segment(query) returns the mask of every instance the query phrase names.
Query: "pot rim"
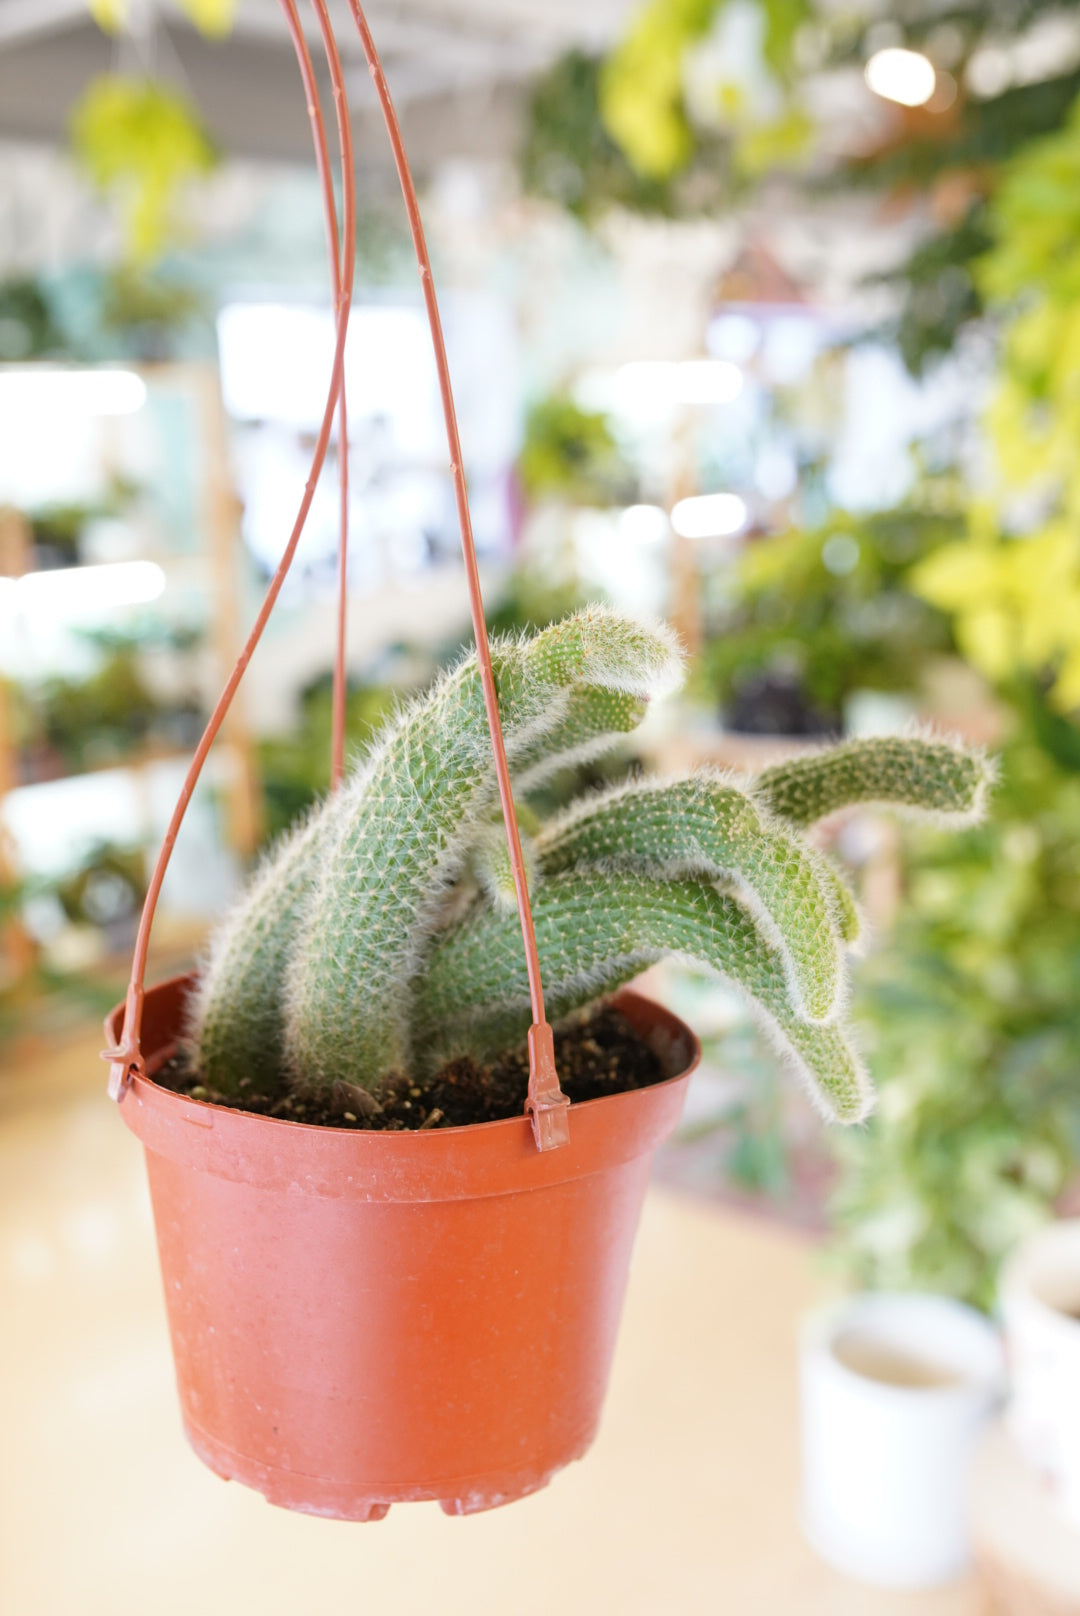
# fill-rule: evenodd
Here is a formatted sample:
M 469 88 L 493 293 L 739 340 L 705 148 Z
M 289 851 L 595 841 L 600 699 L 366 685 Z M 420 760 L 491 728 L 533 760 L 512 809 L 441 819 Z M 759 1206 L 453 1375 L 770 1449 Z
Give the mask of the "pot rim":
M 1004 1362 L 999 1332 L 991 1320 L 971 1305 L 941 1292 L 888 1290 L 855 1292 L 824 1302 L 804 1316 L 801 1326 L 801 1345 L 806 1365 L 825 1369 L 828 1375 L 850 1389 L 861 1388 L 864 1394 L 906 1408 L 983 1403 L 1000 1395 L 1004 1376 Z M 978 1367 L 970 1363 L 957 1369 L 958 1379 L 951 1384 L 911 1385 L 889 1382 L 854 1369 L 837 1354 L 836 1345 L 845 1333 L 888 1323 L 889 1316 L 899 1312 L 950 1321 L 967 1335 L 969 1343 L 984 1359 Z M 921 1354 L 929 1359 L 940 1356 L 935 1348 Z M 944 1367 L 954 1367 L 945 1363 L 945 1353 L 939 1357 Z
M 372 1130 L 269 1116 L 242 1108 L 198 1099 L 156 1083 L 154 1075 L 177 1053 L 181 1041 L 177 1038 L 153 1051 L 146 1059 L 146 1075 L 134 1073 L 131 1086 L 216 1115 L 223 1113 L 250 1121 L 317 1135 L 377 1136 L 382 1141 L 474 1135 L 481 1131 L 520 1125 L 526 1114 L 437 1129 Z M 664 1029 L 687 1044 L 687 1059 L 665 1077 L 639 1089 L 628 1089 L 570 1104 L 571 1116 L 610 1105 L 631 1094 L 659 1091 L 688 1077 L 698 1066 L 702 1054 L 699 1037 L 672 1010 L 629 986 L 606 996 L 615 1007 L 648 1007 L 649 1014 L 667 1025 Z M 198 972 L 182 972 L 153 984 L 149 992 L 192 984 Z M 105 1023 L 106 1035 L 115 1038 L 125 1007 L 121 1004 L 110 1011 Z
M 150 1151 L 201 1173 L 270 1188 L 304 1188 L 305 1193 L 371 1201 L 451 1200 L 538 1189 L 614 1167 L 654 1147 L 677 1123 L 689 1077 L 701 1055 L 696 1035 L 670 1011 L 646 997 L 625 990 L 614 999 L 653 1046 L 671 1075 L 653 1084 L 571 1105 L 570 1140 L 557 1150 L 539 1151 L 527 1114 L 450 1128 L 369 1130 L 272 1118 L 181 1095 L 139 1075 L 129 1085 L 120 1108 L 123 1121 Z M 158 983 L 147 992 L 148 1034 L 145 1040 L 152 1062 L 173 1040 L 192 972 Z M 123 1011 L 117 1006 L 105 1023 L 110 1037 Z

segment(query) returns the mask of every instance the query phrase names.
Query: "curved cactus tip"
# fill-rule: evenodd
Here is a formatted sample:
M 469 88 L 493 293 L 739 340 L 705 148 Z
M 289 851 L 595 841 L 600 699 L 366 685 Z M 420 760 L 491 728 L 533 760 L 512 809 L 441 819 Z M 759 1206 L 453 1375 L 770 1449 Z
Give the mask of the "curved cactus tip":
M 681 686 L 685 673 L 685 654 L 675 632 L 664 622 L 636 618 L 603 606 L 590 605 L 566 621 L 577 626 L 581 635 L 584 662 L 582 681 L 643 698 L 657 698 L 671 693 Z
M 905 725 L 897 739 L 911 748 L 913 757 L 924 757 L 931 768 L 936 759 L 948 765 L 950 759 L 954 773 L 946 784 L 946 769 L 933 782 L 938 793 L 950 792 L 950 800 L 937 803 L 898 802 L 894 805 L 901 814 L 909 812 L 923 819 L 938 820 L 948 829 L 960 829 L 981 823 L 988 811 L 991 796 L 1000 776 L 1000 760 L 982 744 L 968 741 L 956 733 L 924 720 L 913 719 Z
M 833 1052 L 833 1062 L 828 1070 L 828 1081 L 823 1081 L 821 1071 L 815 1072 L 801 1051 L 770 1017 L 759 1016 L 759 1021 L 781 1060 L 797 1079 L 814 1109 L 825 1122 L 850 1127 L 865 1123 L 875 1109 L 877 1094 L 849 1023 L 844 1023 L 842 1041 L 837 1035 L 837 1027 L 807 1028 L 805 1036 L 810 1037 L 816 1032 L 832 1037 L 838 1047 Z
M 969 764 L 974 777 L 970 803 L 967 808 L 945 811 L 941 814 L 943 822 L 954 828 L 978 824 L 986 817 L 994 788 L 999 782 L 1001 770 L 1000 759 L 980 743 L 970 743 L 951 731 L 936 729 L 933 725 L 914 723 L 908 729 L 905 738 L 930 745 L 938 745 L 949 750 Z
M 763 808 L 802 829 L 854 805 L 878 805 L 957 828 L 976 823 L 985 815 L 989 793 L 997 774 L 996 764 L 981 746 L 974 746 L 921 724 L 914 724 L 900 734 L 860 738 L 816 748 L 766 768 L 756 778 L 753 789 Z

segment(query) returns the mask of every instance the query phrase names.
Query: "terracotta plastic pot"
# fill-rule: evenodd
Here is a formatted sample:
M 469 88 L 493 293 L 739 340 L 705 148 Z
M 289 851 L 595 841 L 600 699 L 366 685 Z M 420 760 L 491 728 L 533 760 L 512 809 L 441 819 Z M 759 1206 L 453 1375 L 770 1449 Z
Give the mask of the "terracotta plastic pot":
M 301 1125 L 199 1103 L 136 1076 L 120 1110 L 144 1145 L 185 1429 L 195 1451 L 219 1475 L 244 1482 L 286 1508 L 350 1520 L 381 1519 L 392 1502 L 435 1498 L 453 1515 L 490 1508 L 534 1491 L 590 1446 L 600 1416 L 639 1214 L 654 1149 L 676 1124 L 700 1049 L 692 1032 L 666 1010 L 628 991 L 617 1005 L 662 1059 L 667 1078 L 655 1086 L 572 1106 L 568 1146 L 539 1152 L 526 1117 L 443 1131 L 379 1133 Z M 151 1078 L 173 1051 L 191 978 L 178 977 L 147 990 L 142 1046 Z M 115 1043 L 124 1013 L 118 1007 L 105 1025 Z

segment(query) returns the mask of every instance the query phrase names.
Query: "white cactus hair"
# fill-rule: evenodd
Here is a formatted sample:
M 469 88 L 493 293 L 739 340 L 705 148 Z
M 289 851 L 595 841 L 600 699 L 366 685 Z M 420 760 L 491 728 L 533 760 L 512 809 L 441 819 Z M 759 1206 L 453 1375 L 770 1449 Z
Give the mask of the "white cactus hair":
M 341 790 L 270 856 L 213 943 L 195 999 L 190 1037 L 193 1058 L 213 1089 L 229 1096 L 246 1075 L 320 1091 L 343 1082 L 377 1096 L 401 1072 L 421 1076 L 452 1053 L 492 1054 L 522 1038 L 530 1022 L 529 994 L 475 654 L 468 656 L 386 723 Z M 805 837 L 810 824 L 846 805 L 871 800 L 961 823 L 981 811 L 993 770 L 982 753 L 924 733 L 898 739 L 850 742 L 781 763 L 754 778 L 707 770 L 672 780 L 643 779 L 585 797 L 523 837 L 549 1015 L 566 1016 L 668 954 L 716 970 L 739 989 L 824 1115 L 849 1123 L 866 1116 L 871 1100 L 868 1077 L 844 1024 L 847 993 L 846 953 L 859 934 L 858 909 L 840 873 Z M 683 656 L 671 631 L 592 606 L 534 635 L 499 641 L 491 647 L 508 758 L 521 795 L 571 760 L 596 754 L 636 727 L 650 699 L 678 686 Z

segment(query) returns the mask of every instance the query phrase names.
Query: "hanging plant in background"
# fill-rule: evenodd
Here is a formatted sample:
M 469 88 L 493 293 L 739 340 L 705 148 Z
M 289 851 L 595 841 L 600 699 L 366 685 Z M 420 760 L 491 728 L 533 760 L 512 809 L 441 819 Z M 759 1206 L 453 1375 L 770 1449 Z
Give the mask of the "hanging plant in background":
M 582 220 L 590 221 L 613 204 L 644 215 L 676 216 L 719 204 L 725 189 L 720 165 L 692 164 L 690 172 L 670 178 L 657 178 L 638 172 L 605 127 L 600 114 L 600 59 L 575 50 L 560 58 L 535 82 L 530 96 L 526 137 L 520 157 L 521 181 L 527 193 L 550 200 Z
M 636 17 L 624 39 L 604 63 L 600 80 L 600 108 L 604 126 L 638 173 L 662 182 L 689 169 L 703 140 L 717 136 L 727 144 L 736 173 L 756 173 L 799 156 L 812 130 L 799 106 L 788 70 L 795 33 L 811 14 L 807 0 L 763 0 L 759 6 L 740 0 L 653 0 Z
M 994 499 L 972 505 L 966 538 L 926 558 L 914 581 L 926 598 L 956 615 L 957 635 L 965 654 L 988 678 L 1001 683 L 1023 672 L 1044 681 L 1054 705 L 1066 713 L 1080 708 L 1080 474 L 1076 451 L 1080 426 L 1080 100 L 1061 133 L 1031 145 L 1008 165 L 991 214 L 997 242 L 976 269 L 991 309 L 1004 313 L 1003 372 L 987 421 L 999 483 Z
M 230 31 L 236 12 L 237 0 L 175 0 L 178 7 L 199 30 L 207 35 L 221 37 Z M 100 27 L 109 32 L 119 32 L 128 23 L 132 9 L 130 0 L 88 0 L 89 10 Z
M 687 166 L 694 152 L 695 136 L 685 111 L 683 89 L 683 57 L 688 48 L 706 33 L 718 8 L 716 0 L 656 0 L 639 12 L 624 39 L 604 64 L 600 80 L 600 108 L 604 126 L 639 174 L 663 181 Z
M 605 506 L 633 499 L 635 480 L 633 470 L 623 458 L 606 414 L 581 408 L 568 394 L 554 394 L 533 403 L 526 413 L 524 440 L 517 463 L 524 492 L 532 501 L 547 498 L 566 499 L 578 504 Z
M 558 61 L 534 86 L 521 168 L 524 189 L 555 201 L 587 220 L 613 204 L 646 214 L 676 216 L 714 213 L 724 204 L 739 179 L 801 155 L 811 129 L 793 94 L 789 65 L 792 38 L 807 13 L 806 0 L 770 0 L 761 8 L 736 0 L 657 0 L 639 12 L 624 40 L 603 60 L 572 51 Z
M 986 211 L 1003 167 L 1033 142 L 1062 128 L 1080 88 L 1080 63 L 1067 47 L 1026 49 L 1042 25 L 1059 28 L 1064 14 L 1058 0 L 987 0 L 943 12 L 935 0 L 917 0 L 884 18 L 878 6 L 827 8 L 799 0 L 654 0 L 637 13 L 624 36 L 605 58 L 564 57 L 537 83 L 532 100 L 522 170 L 524 187 L 590 219 L 612 205 L 648 214 L 714 214 L 736 194 L 780 169 L 803 188 L 808 206 L 826 190 L 875 189 L 924 212 L 923 237 L 904 261 L 880 278 L 895 286 L 900 309 L 889 329 L 914 375 L 952 348 L 957 335 L 984 312 L 976 263 L 990 243 Z M 927 108 L 883 110 L 880 133 L 867 145 L 806 167 L 816 142 L 804 92 L 817 77 L 835 69 L 860 70 L 882 42 L 926 53 L 936 69 L 940 91 Z
M 178 203 L 185 185 L 213 170 L 218 156 L 194 109 L 182 95 L 170 86 L 144 79 L 107 75 L 94 79 L 77 104 L 71 117 L 71 138 L 75 158 L 97 188 L 118 201 L 123 222 L 126 254 L 133 262 L 144 265 L 158 258 L 180 229 Z
M 911 565 L 960 531 L 960 519 L 909 508 L 857 517 L 837 511 L 822 528 L 778 534 L 749 545 L 739 561 L 732 596 L 712 619 L 701 672 L 702 683 L 721 704 L 729 727 L 747 732 L 800 734 L 838 732 L 842 726 L 845 699 L 857 691 L 915 692 L 928 658 L 952 650 L 952 636 L 945 615 L 913 594 L 905 580 Z

